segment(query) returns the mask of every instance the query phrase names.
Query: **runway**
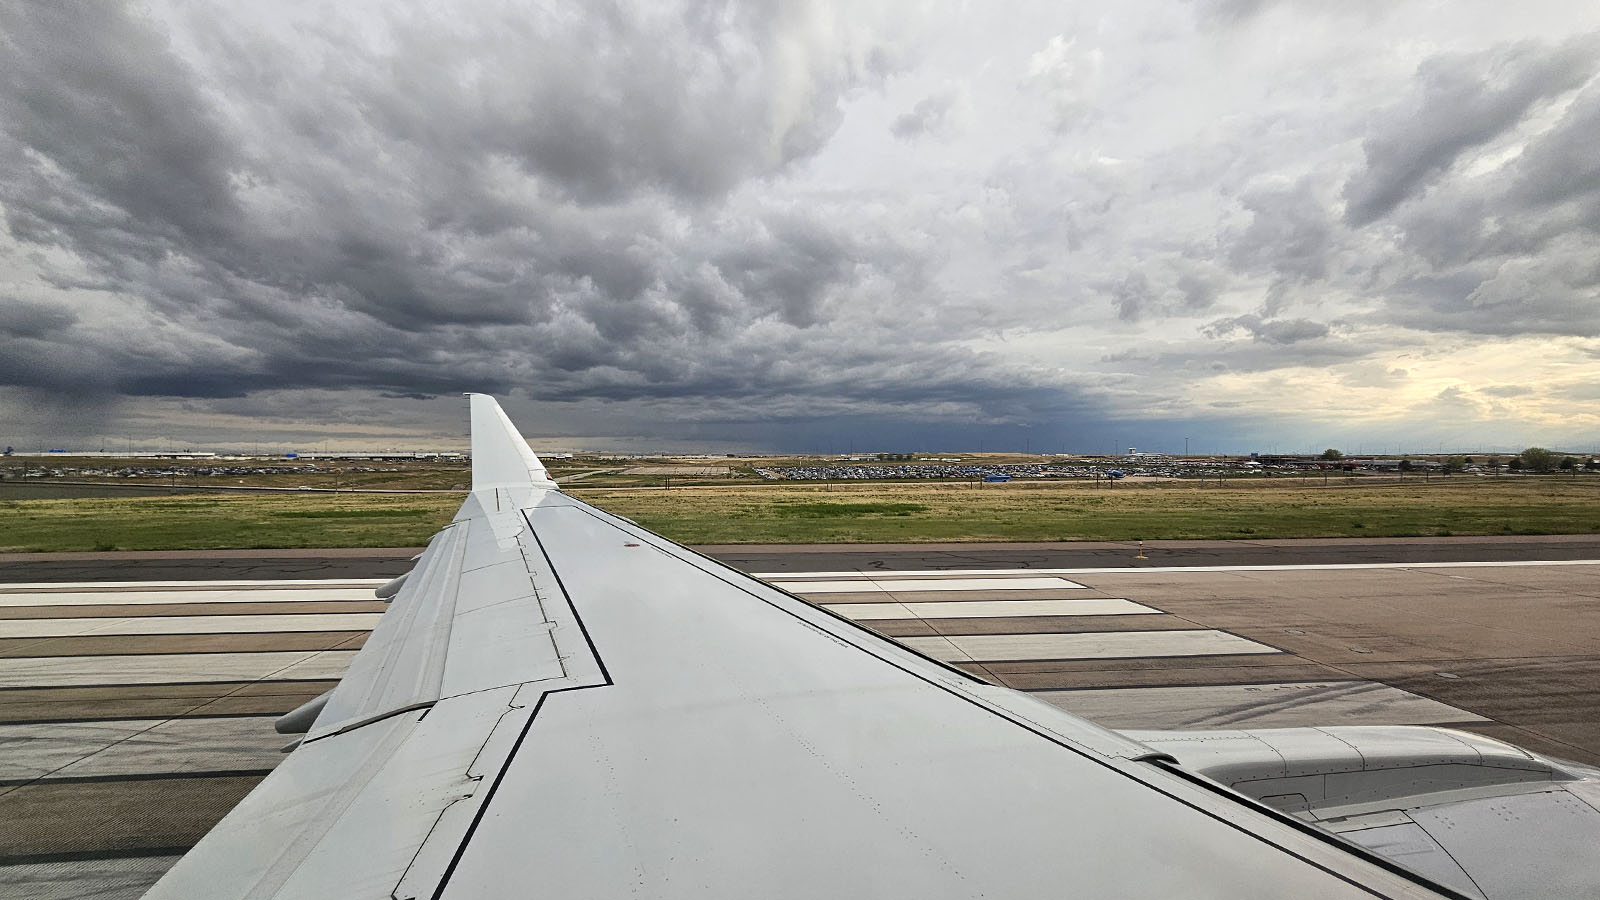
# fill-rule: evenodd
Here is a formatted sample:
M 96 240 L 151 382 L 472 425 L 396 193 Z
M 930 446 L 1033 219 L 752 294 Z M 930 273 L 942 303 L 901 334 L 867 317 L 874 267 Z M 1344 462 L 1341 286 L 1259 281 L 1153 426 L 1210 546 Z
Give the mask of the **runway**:
M 1600 560 L 1595 538 L 1478 541 L 1490 564 L 1473 564 L 1470 541 L 1151 546 L 1141 562 L 1127 545 L 928 548 L 708 548 L 820 606 L 971 673 L 1116 728 L 1212 728 L 1371 724 L 1435 724 L 1475 731 L 1560 757 L 1600 764 Z M 134 898 L 283 758 L 273 719 L 332 686 L 385 606 L 370 594 L 381 578 L 407 568 L 410 551 L 380 553 L 0 560 L 0 749 L 0 896 Z M 1430 565 L 1396 565 L 1398 555 L 1428 555 Z M 66 581 L 70 570 L 97 576 Z
M 1291 540 L 1102 542 L 842 545 L 729 545 L 696 547 L 699 551 L 748 572 L 768 572 L 858 570 L 879 571 L 984 568 L 1148 568 L 1231 565 L 1310 565 L 1323 564 L 1600 559 L 1600 535 L 1300 539 Z
M 1140 545 L 1136 542 L 983 543 L 755 545 L 705 545 L 692 548 L 745 571 L 772 573 L 850 570 L 930 570 L 1016 568 L 1155 567 L 1233 565 L 1301 565 L 1339 563 L 1566 560 L 1600 559 L 1600 535 L 1302 539 L 1294 540 L 1152 541 Z M 354 549 L 28 553 L 0 554 L 0 583 L 261 579 L 351 579 L 388 578 L 405 570 L 421 548 L 366 548 Z

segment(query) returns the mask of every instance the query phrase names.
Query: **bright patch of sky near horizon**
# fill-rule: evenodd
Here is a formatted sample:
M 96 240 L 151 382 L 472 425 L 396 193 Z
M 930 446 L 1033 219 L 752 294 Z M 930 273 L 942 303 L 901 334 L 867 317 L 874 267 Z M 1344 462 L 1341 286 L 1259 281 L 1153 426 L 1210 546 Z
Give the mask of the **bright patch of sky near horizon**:
M 1600 6 L 1581 3 L 1313 3 L 1294 0 L 1139 1 L 1113 4 L 455 4 L 437 11 L 389 5 L 17 4 L 0 10 L 0 151 L 17 163 L 0 172 L 0 444 L 252 446 L 256 441 L 350 447 L 459 445 L 466 430 L 461 390 L 493 391 L 540 446 L 603 449 L 969 449 L 1271 451 L 1595 447 L 1600 441 Z

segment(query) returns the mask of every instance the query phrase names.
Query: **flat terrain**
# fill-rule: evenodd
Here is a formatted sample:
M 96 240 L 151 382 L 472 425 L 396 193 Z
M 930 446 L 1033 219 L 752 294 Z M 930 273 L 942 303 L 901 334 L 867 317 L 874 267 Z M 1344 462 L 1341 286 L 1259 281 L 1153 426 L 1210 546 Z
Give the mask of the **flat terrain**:
M 1405 482 L 1332 479 L 1329 484 L 1293 478 L 1229 481 L 1222 487 L 1185 482 L 1148 482 L 1097 488 L 1086 483 L 776 485 L 772 484 L 581 490 L 583 499 L 678 541 L 692 544 L 971 541 L 1092 541 L 1485 535 L 1600 534 L 1600 477 L 1410 479 Z M 279 494 L 227 494 L 0 501 L 0 552 L 100 550 L 419 546 L 451 517 L 462 499 L 456 494 L 328 494 L 311 491 Z
M 206 494 L 154 497 L 86 498 L 0 502 L 0 552 L 51 551 L 403 546 L 421 546 L 456 513 L 463 496 L 454 494 L 420 494 L 416 495 L 291 493 L 287 494 Z
M 1135 540 L 1595 533 L 1600 532 L 1600 479 L 1466 479 L 1343 485 L 1336 478 L 1327 486 L 1287 478 L 1205 487 L 1183 482 L 1128 484 L 1098 488 L 1080 483 L 1022 483 L 979 485 L 930 485 L 768 486 L 758 489 L 690 488 L 668 492 L 584 492 L 583 499 L 683 543 Z
M 751 567 L 777 564 L 768 579 L 859 624 L 995 682 L 1116 728 L 1230 728 L 1375 724 L 1431 724 L 1476 731 L 1570 760 L 1600 761 L 1600 561 L 1521 565 L 1360 563 L 1388 555 L 1543 557 L 1596 550 L 1600 538 L 1428 539 L 1153 544 L 1153 554 L 1204 565 L 1132 565 L 1125 546 L 870 548 L 853 560 L 828 547 L 709 548 Z M 134 898 L 283 758 L 272 719 L 332 686 L 386 605 L 371 599 L 372 581 L 310 581 L 302 574 L 244 584 L 61 584 L 45 588 L 0 583 L 0 813 L 9 825 L 0 841 L 0 896 Z M 216 571 L 191 569 L 189 578 L 229 578 L 254 561 L 296 566 L 326 580 L 343 565 L 374 565 L 386 576 L 405 569 L 405 550 L 308 553 L 274 558 L 241 553 L 215 555 Z M 65 566 L 126 565 L 134 559 L 0 560 L 0 580 L 15 582 Z M 1008 567 L 1020 558 L 1055 564 L 1120 551 L 1124 566 L 1054 573 Z M 1224 560 L 1264 557 L 1352 568 L 1229 566 Z M 139 554 L 151 564 L 206 561 L 202 554 Z M 904 574 L 932 565 L 943 574 Z
M 692 549 L 747 572 L 786 575 L 794 573 L 849 571 L 891 573 L 899 571 L 952 571 L 969 569 L 1130 568 L 1341 565 L 1385 563 L 1504 562 L 1600 559 L 1600 535 L 1558 535 L 1550 536 L 1380 538 L 1118 542 L 1096 541 L 997 543 L 818 544 L 758 544 L 692 545 Z M 0 553 L 0 582 L 153 582 L 207 580 L 388 579 L 409 569 L 421 546 L 377 548 Z
M 462 458 L 384 459 L 380 460 L 255 458 L 247 459 L 204 458 L 196 459 L 77 457 L 53 456 L 0 457 L 0 499 L 24 499 L 190 493 L 195 491 L 314 490 L 463 490 L 471 481 L 469 460 Z M 728 460 L 714 464 L 642 458 L 623 460 L 581 457 L 544 459 L 548 472 L 559 481 L 617 487 L 752 483 L 760 480 L 747 460 Z

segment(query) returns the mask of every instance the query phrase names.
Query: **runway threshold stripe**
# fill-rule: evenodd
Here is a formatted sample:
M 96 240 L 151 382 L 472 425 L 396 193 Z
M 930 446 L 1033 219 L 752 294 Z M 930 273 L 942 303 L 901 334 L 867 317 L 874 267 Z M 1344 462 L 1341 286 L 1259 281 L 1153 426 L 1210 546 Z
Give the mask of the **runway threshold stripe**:
M 164 590 L 140 591 L 80 591 L 46 592 L 22 591 L 0 592 L 0 607 L 162 605 L 235 603 L 292 603 L 372 601 L 376 599 L 372 591 L 364 588 L 353 588 L 291 590 L 265 589 L 205 590 L 178 591 Z
M 1067 599 L 936 602 L 844 603 L 824 604 L 825 608 L 855 620 L 887 620 L 910 619 L 1032 617 L 1041 616 L 1086 616 L 1162 614 L 1157 610 L 1120 598 L 1075 598 Z
M 1083 575 L 1196 572 L 1316 571 L 1407 569 L 1561 567 L 1568 566 L 1600 566 L 1600 560 L 1576 560 L 1408 562 L 1329 564 L 1281 564 L 1190 566 L 1133 566 L 1044 569 L 950 570 L 924 570 L 900 572 L 875 570 L 859 570 L 835 572 L 797 572 L 751 573 L 753 577 L 776 582 L 807 578 L 887 580 L 895 577 L 957 575 L 965 577 L 1024 574 Z M 786 584 L 785 589 L 800 593 L 804 592 Z
M 344 650 L 192 654 L 158 654 L 84 657 L 14 658 L 0 659 L 0 688 L 184 683 L 231 681 L 331 679 L 341 677 L 356 652 Z
M 382 613 L 323 613 L 311 614 L 134 617 L 116 618 L 0 619 L 0 638 L 55 638 L 124 635 L 234 634 L 350 631 L 369 631 L 377 625 Z
M 220 588 L 245 589 L 273 589 L 292 590 L 337 588 L 360 589 L 371 589 L 386 583 L 389 579 L 348 579 L 227 580 L 223 581 L 133 581 L 111 582 L 41 582 L 0 584 L 0 593 L 27 591 L 46 593 L 81 591 L 111 592 L 124 591 L 140 592 L 154 590 L 179 591 L 209 590 Z
M 1366 725 L 1433 725 L 1489 721 L 1482 716 L 1400 689 L 1364 680 L 1197 686 L 1175 686 L 1035 691 L 1032 695 L 1103 726 L 1120 729 L 1210 729 Z
M 347 613 L 381 613 L 387 611 L 387 604 L 374 600 L 358 601 L 274 602 L 242 602 L 132 605 L 120 604 L 65 605 L 55 606 L 0 606 L 0 619 L 112 618 L 186 616 L 301 615 Z
M 849 580 L 831 581 L 772 581 L 773 586 L 798 594 L 893 592 L 1056 590 L 1082 590 L 1086 586 L 1054 576 L 1031 578 L 970 578 L 948 579 L 910 579 L 891 581 Z
M 817 579 L 887 579 L 921 577 L 989 577 L 1012 576 L 1049 576 L 1070 574 L 1077 570 L 1047 568 L 997 568 L 993 569 L 972 569 L 884 570 L 870 569 L 828 572 L 788 572 L 748 573 L 753 577 L 765 580 L 782 580 L 806 578 Z
M 945 662 L 970 662 L 1075 659 L 1092 659 L 1220 655 L 1279 654 L 1280 650 L 1224 632 L 1208 630 L 1189 630 L 993 635 L 955 635 L 901 638 L 902 643 Z

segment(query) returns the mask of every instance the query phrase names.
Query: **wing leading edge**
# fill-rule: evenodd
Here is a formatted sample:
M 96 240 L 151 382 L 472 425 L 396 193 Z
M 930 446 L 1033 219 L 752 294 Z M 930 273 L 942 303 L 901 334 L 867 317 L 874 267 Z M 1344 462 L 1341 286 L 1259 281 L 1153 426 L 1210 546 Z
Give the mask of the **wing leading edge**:
M 152 889 L 150 897 L 292 897 L 755 896 L 1416 897 L 1439 896 L 1412 877 L 1169 767 L 1150 748 L 1018 693 L 988 686 L 560 492 L 492 398 L 473 394 L 474 489 L 453 524 L 436 536 L 297 750 Z

